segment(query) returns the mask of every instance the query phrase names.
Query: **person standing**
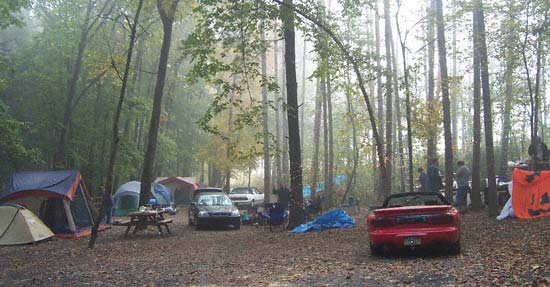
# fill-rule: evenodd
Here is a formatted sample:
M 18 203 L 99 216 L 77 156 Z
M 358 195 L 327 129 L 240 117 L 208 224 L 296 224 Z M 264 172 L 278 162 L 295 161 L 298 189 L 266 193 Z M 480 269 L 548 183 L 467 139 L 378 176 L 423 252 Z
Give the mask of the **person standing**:
M 531 156 L 535 170 L 535 171 L 539 171 L 548 168 L 548 162 L 550 157 L 550 153 L 546 144 L 542 140 L 540 136 L 537 136 L 528 148 L 528 154 Z
M 428 191 L 435 192 L 439 192 L 442 186 L 442 182 L 440 173 L 438 159 L 434 158 L 428 168 L 427 177 L 428 175 L 428 186 L 427 184 Z
M 427 186 L 428 182 L 428 177 L 426 173 L 421 166 L 420 168 L 419 166 L 418 171 L 419 175 L 418 179 L 420 186 L 420 192 L 427 192 L 428 190 Z
M 461 211 L 467 207 L 467 194 L 469 190 L 469 181 L 471 174 L 470 169 L 465 165 L 464 161 L 457 161 L 458 168 L 455 173 L 455 177 L 457 184 L 458 190 L 457 188 L 456 199 L 455 204 Z

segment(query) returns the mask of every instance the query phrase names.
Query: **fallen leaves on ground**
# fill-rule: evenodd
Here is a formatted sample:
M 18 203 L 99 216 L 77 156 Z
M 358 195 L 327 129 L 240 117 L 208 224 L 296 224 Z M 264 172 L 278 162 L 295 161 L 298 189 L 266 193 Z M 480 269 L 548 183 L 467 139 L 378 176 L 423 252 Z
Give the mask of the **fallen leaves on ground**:
M 363 286 L 477 286 L 482 285 L 515 286 L 550 286 L 550 217 L 527 221 L 512 219 L 501 221 L 488 217 L 485 213 L 466 213 L 462 219 L 462 254 L 455 256 L 447 255 L 445 251 L 431 249 L 412 252 L 394 252 L 382 257 L 371 257 L 369 250 L 364 214 L 356 217 L 357 228 L 328 230 L 320 233 L 292 234 L 284 232 L 271 232 L 265 227 L 242 226 L 240 230 L 220 228 L 197 231 L 187 225 L 185 211 L 174 216 L 173 236 L 161 237 L 152 229 L 124 239 L 124 227 L 115 227 L 100 234 L 94 250 L 87 249 L 88 237 L 72 240 L 57 240 L 31 245 L 0 248 L 0 286 L 27 286 L 31 285 L 52 286 L 186 286 Z

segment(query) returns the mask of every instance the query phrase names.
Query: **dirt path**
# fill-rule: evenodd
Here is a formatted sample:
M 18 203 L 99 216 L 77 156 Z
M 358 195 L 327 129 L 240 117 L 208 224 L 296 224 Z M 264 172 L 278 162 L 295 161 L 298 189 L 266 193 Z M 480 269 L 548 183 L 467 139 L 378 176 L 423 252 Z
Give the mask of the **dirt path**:
M 161 238 L 151 228 L 148 234 L 143 234 L 127 239 L 123 238 L 124 227 L 115 227 L 101 234 L 94 250 L 87 250 L 87 237 L 76 240 L 57 240 L 34 245 L 11 247 L 0 247 L 0 286 L 179 286 L 183 285 L 202 286 L 344 286 L 396 286 L 411 285 L 434 286 L 477 286 L 481 285 L 540 286 L 550 286 L 550 218 L 529 221 L 511 220 L 499 222 L 482 214 L 469 213 L 463 216 L 462 246 L 464 251 L 458 256 L 449 256 L 442 252 L 395 253 L 381 258 L 369 256 L 364 216 L 357 217 L 358 227 L 350 229 L 325 231 L 321 233 L 291 234 L 283 232 L 273 232 L 261 227 L 243 226 L 241 230 L 213 229 L 196 231 L 186 224 L 185 211 L 174 216 L 173 236 Z

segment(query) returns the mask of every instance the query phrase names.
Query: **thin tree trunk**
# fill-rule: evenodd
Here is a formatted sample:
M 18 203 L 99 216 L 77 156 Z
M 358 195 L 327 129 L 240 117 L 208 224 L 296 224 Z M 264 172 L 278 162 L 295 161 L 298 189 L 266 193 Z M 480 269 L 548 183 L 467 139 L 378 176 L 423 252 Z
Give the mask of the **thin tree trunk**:
M 153 107 L 151 116 L 147 147 L 144 159 L 143 169 L 141 179 L 141 188 L 140 192 L 139 205 L 146 205 L 149 199 L 151 187 L 153 180 L 153 168 L 155 161 L 161 109 L 162 100 L 167 68 L 168 59 L 171 43 L 174 15 L 176 11 L 178 0 L 167 1 L 166 5 L 164 5 L 165 1 L 161 0 L 157 0 L 157 8 L 161 18 L 163 26 L 163 37 L 159 60 L 157 76 L 154 93 Z M 169 7 L 164 7 L 169 5 Z
M 303 45 L 302 66 L 302 77 L 301 90 L 300 107 L 301 105 L 300 112 L 300 126 L 302 127 L 300 131 L 301 132 L 300 137 L 301 143 L 301 147 L 304 147 L 304 134 L 305 130 L 304 125 L 305 100 L 305 94 L 306 72 L 306 59 L 307 51 L 306 47 L 307 47 L 306 37 L 304 37 Z M 303 161 L 303 151 L 302 153 L 302 163 Z
M 411 193 L 414 189 L 413 178 L 413 149 L 412 138 L 411 115 L 410 93 L 409 78 L 409 71 L 407 66 L 406 55 L 406 50 L 405 39 L 402 38 L 398 17 L 398 12 L 396 15 L 396 22 L 397 30 L 401 46 L 404 75 L 406 110 L 407 132 L 408 168 L 409 190 Z
M 481 189 L 480 178 L 481 180 L 480 170 L 481 154 L 480 156 L 481 130 L 481 90 L 480 59 L 478 46 L 479 38 L 478 33 L 480 33 L 477 26 L 475 16 L 473 18 L 473 87 L 473 148 L 472 171 L 472 190 L 471 194 L 472 206 L 472 210 L 477 211 L 481 209 Z
M 434 86 L 434 80 L 435 44 L 434 20 L 435 10 L 435 0 L 428 0 L 428 4 L 429 8 L 427 8 L 428 26 L 428 91 L 426 100 L 428 105 L 428 111 L 430 115 L 434 115 L 434 103 L 435 99 Z M 429 165 L 432 159 L 436 158 L 438 153 L 437 150 L 437 124 L 434 120 L 430 129 L 430 134 L 427 143 L 427 165 Z
M 438 48 L 441 83 L 443 114 L 444 135 L 445 143 L 445 197 L 449 202 L 453 202 L 453 151 L 452 142 L 451 119 L 449 93 L 449 84 L 447 70 L 447 66 L 445 40 L 445 24 L 443 14 L 442 0 L 436 0 L 436 18 L 437 40 Z
M 392 69 L 391 46 L 391 41 L 393 41 L 392 30 L 391 28 L 389 0 L 384 0 L 385 37 L 385 44 L 386 72 L 385 70 L 386 78 L 385 86 L 386 108 L 386 158 L 386 173 L 389 180 L 389 192 L 385 190 L 384 197 L 391 195 L 392 185 L 392 170 L 393 162 L 392 131 L 392 122 L 393 118 L 392 113 L 392 95 L 393 91 L 392 82 Z
M 290 178 L 291 183 L 290 194 L 290 208 L 289 229 L 296 227 L 304 221 L 302 182 L 302 174 L 299 119 L 298 104 L 295 57 L 294 11 L 292 9 L 292 0 L 283 0 L 288 6 L 280 8 L 284 27 L 285 49 L 285 59 L 287 86 L 288 121 L 289 139 Z
M 265 202 L 269 203 L 271 199 L 271 161 L 270 150 L 269 127 L 269 116 L 268 95 L 267 86 L 262 84 L 262 100 L 263 122 L 263 129 L 264 159 L 264 197 Z M 261 60 L 262 78 L 267 79 L 266 51 L 264 49 L 261 54 Z M 262 42 L 265 42 L 265 33 L 263 30 L 261 33 L 261 38 Z
M 225 158 L 227 165 L 225 168 L 225 175 L 224 177 L 225 181 L 223 187 L 224 193 L 229 193 L 231 189 L 231 175 L 232 171 L 230 163 L 232 159 L 232 152 L 231 141 L 227 139 L 226 146 L 226 151 Z M 228 110 L 227 133 L 227 137 L 229 138 L 231 137 L 233 120 L 233 106 L 234 105 L 230 104 Z M 235 88 L 238 84 L 238 80 L 236 74 L 233 75 L 232 83 Z M 229 102 L 233 103 L 234 97 L 234 92 L 231 92 L 230 95 Z
M 119 122 L 122 111 L 130 69 L 134 45 L 135 44 L 136 34 L 140 13 L 143 5 L 143 0 L 140 0 L 131 26 L 131 30 L 130 39 L 124 73 L 122 80 L 119 98 L 116 110 L 114 115 L 112 133 L 113 138 L 111 144 L 110 158 L 107 173 L 107 179 L 105 185 L 105 191 L 103 196 L 103 200 L 97 220 L 94 223 L 89 243 L 89 248 L 93 248 L 98 234 L 98 229 L 100 224 L 104 217 L 107 205 L 111 200 L 111 196 L 113 188 L 113 181 L 114 171 L 118 149 L 118 145 L 120 140 L 119 133 Z M 125 130 L 129 130 L 128 126 Z
M 391 42 L 392 61 L 395 92 L 395 100 L 394 98 L 396 124 L 395 124 L 397 136 L 397 148 L 399 163 L 399 171 L 400 191 L 401 193 L 405 192 L 405 180 L 406 176 L 405 171 L 405 165 L 403 145 L 403 139 L 401 123 L 401 112 L 399 92 L 399 77 L 397 63 L 397 56 L 395 50 L 395 44 L 393 40 Z
M 484 133 L 485 139 L 486 159 L 488 183 L 489 215 L 495 217 L 498 213 L 498 204 L 496 196 L 496 179 L 494 153 L 493 145 L 492 116 L 492 109 L 490 93 L 489 79 L 488 60 L 485 33 L 483 2 L 482 0 L 476 0 L 476 6 L 473 13 L 476 15 L 479 36 L 480 67 L 481 73 L 483 101 L 484 119 Z
M 375 30 L 376 46 L 375 44 L 376 64 L 376 83 L 377 88 L 376 92 L 377 96 L 377 117 L 379 129 L 379 134 L 382 140 L 384 137 L 384 108 L 383 110 L 384 102 L 383 103 L 382 71 L 383 69 L 381 63 L 381 46 L 380 23 L 380 19 L 378 4 L 378 0 L 377 0 L 375 4 L 375 11 L 374 16 Z M 377 186 L 377 200 L 381 203 L 385 199 L 384 194 L 383 187 L 382 189 L 383 184 L 381 181 L 382 176 L 383 175 L 379 174 Z
M 282 174 L 281 147 L 282 143 L 281 136 L 281 115 L 281 110 L 279 102 L 279 95 L 276 91 L 275 96 L 275 104 L 276 108 L 275 115 L 275 129 L 276 145 L 275 162 L 276 166 L 275 181 L 276 185 L 275 188 L 279 189 L 282 185 L 282 181 L 281 172 Z M 274 77 L 278 84 L 279 75 L 278 74 L 278 45 L 277 34 L 274 34 Z M 282 90 L 286 87 L 281 87 Z
M 330 73 L 327 73 L 327 93 L 326 93 L 328 124 L 328 181 L 325 182 L 325 186 L 328 193 L 328 195 L 330 206 L 334 203 L 334 192 L 333 188 L 334 172 L 334 147 L 333 126 L 332 103 L 332 91 Z
M 506 66 L 504 74 L 505 92 L 503 114 L 503 118 L 501 138 L 501 153 L 499 168 L 499 172 L 502 176 L 508 173 L 508 169 L 507 165 L 508 159 L 511 125 L 511 115 L 513 95 L 513 75 L 516 65 L 514 60 L 513 45 L 517 40 L 515 34 L 509 23 L 506 28 L 504 27 L 507 33 L 506 41 L 507 43 L 505 53 L 506 53 L 505 60 Z M 512 0 L 509 5 L 511 14 L 512 12 L 516 1 Z M 514 15 L 510 15 L 507 21 L 513 21 Z
M 319 173 L 319 149 L 320 137 L 321 115 L 321 109 L 322 97 L 321 86 L 320 82 L 319 77 L 317 77 L 316 88 L 316 95 L 315 108 L 314 121 L 313 138 L 314 150 L 312 162 L 312 178 L 311 193 L 311 197 L 314 198 L 318 183 Z
M 287 104 L 285 100 L 287 96 L 286 93 L 286 89 L 282 88 L 282 94 L 280 100 L 280 107 L 282 115 L 281 119 L 282 137 L 282 179 L 284 187 L 288 187 L 289 183 L 289 142 L 288 135 L 289 137 L 288 125 L 287 108 L 286 110 Z M 283 81 L 282 87 L 286 87 L 286 74 L 285 76 L 286 71 L 285 66 L 283 66 L 282 77 L 282 83 Z
M 330 194 L 328 194 L 327 187 L 329 180 L 329 156 L 328 152 L 329 148 L 328 137 L 328 114 L 327 99 L 326 76 L 326 71 L 323 71 L 321 78 L 321 85 L 323 112 L 323 172 L 324 184 L 323 191 L 324 195 L 327 200 L 322 204 L 324 204 L 323 209 L 327 210 L 331 203 L 330 198 Z

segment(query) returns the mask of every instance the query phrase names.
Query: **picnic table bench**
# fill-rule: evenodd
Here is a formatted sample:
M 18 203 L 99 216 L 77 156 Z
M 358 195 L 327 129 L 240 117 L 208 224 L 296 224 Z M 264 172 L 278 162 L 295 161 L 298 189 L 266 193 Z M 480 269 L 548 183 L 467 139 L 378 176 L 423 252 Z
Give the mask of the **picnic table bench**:
M 113 225 L 120 226 L 126 226 L 125 236 L 127 236 L 133 227 L 133 235 L 135 235 L 138 230 L 143 230 L 147 229 L 147 226 L 156 226 L 158 229 L 160 235 L 164 235 L 162 227 L 164 226 L 168 234 L 172 234 L 168 225 L 173 223 L 173 219 L 165 219 L 163 215 L 166 212 L 163 210 L 148 210 L 144 211 L 138 211 L 129 213 L 130 219 L 121 221 L 113 222 Z

